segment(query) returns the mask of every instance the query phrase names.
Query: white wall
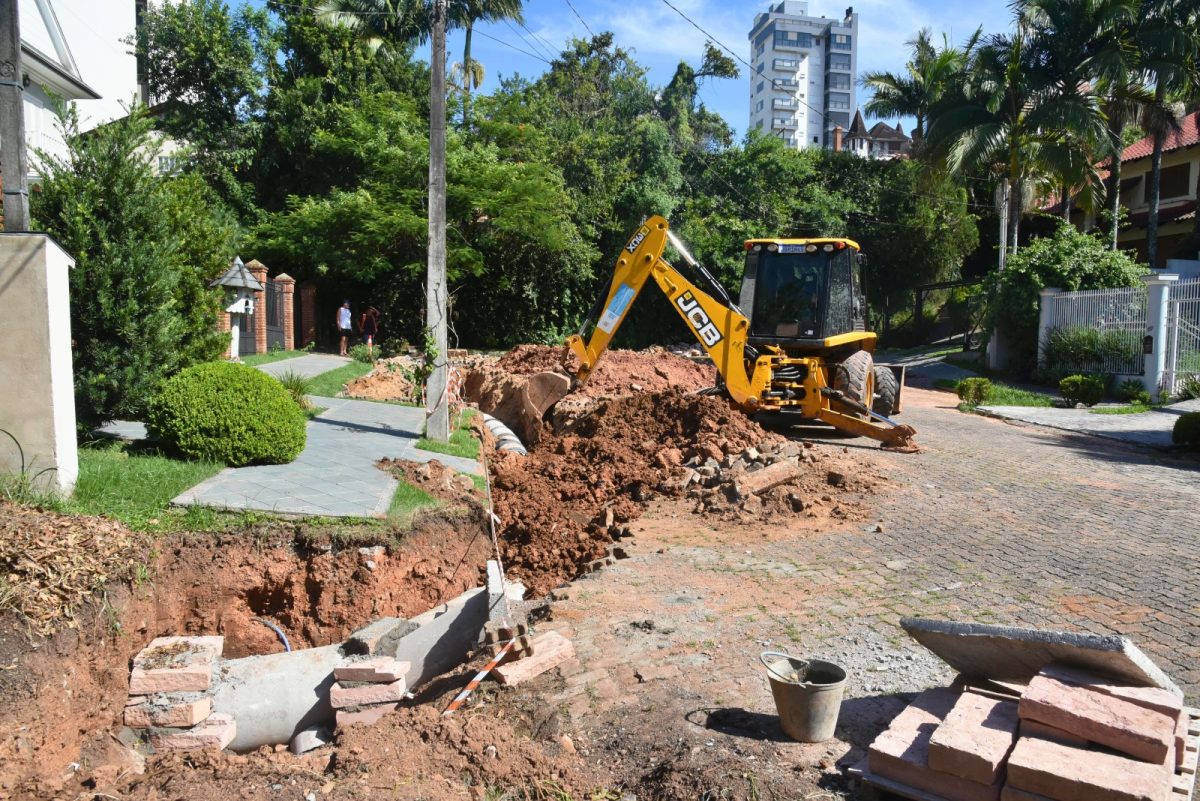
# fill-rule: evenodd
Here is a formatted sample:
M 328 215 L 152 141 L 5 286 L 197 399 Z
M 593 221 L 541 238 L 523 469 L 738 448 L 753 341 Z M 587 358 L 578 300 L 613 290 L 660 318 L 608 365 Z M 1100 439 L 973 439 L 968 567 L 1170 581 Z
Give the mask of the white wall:
M 100 100 L 79 101 L 78 107 L 85 130 L 125 115 L 125 110 L 136 98 L 138 89 L 135 57 L 130 46 L 121 41 L 135 33 L 135 0 L 51 0 L 83 81 L 102 96 Z M 22 12 L 27 1 L 22 1 Z

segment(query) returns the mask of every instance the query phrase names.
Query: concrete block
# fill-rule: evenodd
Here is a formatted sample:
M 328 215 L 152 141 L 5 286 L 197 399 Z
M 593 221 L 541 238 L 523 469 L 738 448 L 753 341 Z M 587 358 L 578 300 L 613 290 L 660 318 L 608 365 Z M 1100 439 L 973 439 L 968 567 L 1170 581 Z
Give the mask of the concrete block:
M 1184 763 L 1186 754 L 1187 732 L 1187 714 L 1182 714 L 1177 721 L 1174 737 L 1175 765 L 1176 772 L 1182 768 Z
M 1105 674 L 1134 685 L 1160 687 L 1181 698 L 1183 693 L 1152 660 L 1126 638 L 1069 632 L 1056 632 L 972 623 L 962 623 L 906 617 L 899 622 L 907 633 L 959 672 L 971 677 L 995 680 L 1028 682 L 1048 664 L 1057 663 Z
M 1022 719 L 1030 719 L 1058 728 L 1146 762 L 1163 763 L 1174 744 L 1176 721 L 1167 715 L 1086 688 L 1069 685 L 1039 674 L 1029 685 L 1019 704 L 1019 713 Z
M 334 683 L 330 689 L 330 704 L 335 710 L 345 708 L 392 702 L 397 702 L 403 699 L 407 689 L 405 681 L 401 678 L 393 682 L 385 684 L 379 683 L 369 683 L 353 685 L 349 685 L 339 682 Z
M 1055 801 L 1055 800 L 1039 794 L 1029 792 L 1015 788 L 1010 784 L 1006 784 L 1001 792 L 1000 801 Z
M 353 633 L 346 641 L 345 646 L 347 654 L 364 655 L 386 653 L 389 647 L 393 647 L 402 637 L 416 630 L 416 625 L 406 619 L 394 617 L 387 617 L 378 620 Z
M 492 673 L 501 684 L 514 685 L 531 679 L 561 664 L 574 656 L 575 651 L 572 643 L 557 632 L 551 631 L 535 637 L 533 641 L 533 654 L 523 659 L 503 664 L 494 669 Z
M 289 744 L 289 749 L 292 754 L 300 755 L 330 743 L 333 739 L 332 733 L 323 727 L 309 727 L 297 733 L 291 740 Z
M 154 640 L 134 658 L 129 690 L 130 695 L 146 695 L 155 693 L 200 692 L 209 689 L 215 664 L 223 649 L 223 637 L 215 636 L 200 637 L 161 637 Z
M 166 695 L 162 696 L 136 697 L 141 703 L 124 708 L 124 722 L 126 726 L 137 728 L 163 727 L 182 728 L 189 728 L 206 719 L 212 713 L 212 701 L 210 697 L 203 696 L 187 700 Z
M 1026 719 L 1020 721 L 1019 731 L 1020 737 L 1033 737 L 1050 740 L 1062 744 L 1085 748 L 1089 745 L 1086 739 L 1061 729 L 1032 720 Z
M 1041 739 L 1021 737 L 1008 759 L 1008 783 L 1015 788 L 1062 801 L 1164 801 L 1169 790 L 1171 774 L 1161 766 L 1101 752 L 1085 750 Z
M 1183 706 L 1182 698 L 1167 690 L 1157 687 L 1132 686 L 1115 683 L 1110 679 L 1087 671 L 1055 664 L 1044 667 L 1040 674 L 1069 685 L 1085 687 L 1101 694 L 1127 701 L 1136 705 L 1163 713 L 1177 720 L 1182 716 Z
M 334 678 L 340 682 L 368 682 L 391 683 L 403 678 L 411 667 L 410 663 L 387 657 L 373 657 L 365 660 L 345 663 L 334 668 Z
M 925 691 L 894 719 L 886 730 L 868 748 L 868 763 L 870 773 L 925 793 L 929 793 L 951 801 L 998 801 L 1001 787 L 999 783 L 986 785 L 934 770 L 929 767 L 929 742 L 935 731 L 954 707 L 959 695 L 956 691 L 944 687 Z
M 236 722 L 231 716 L 218 713 L 214 713 L 198 725 L 188 730 L 152 730 L 149 737 L 151 745 L 157 750 L 191 750 L 212 748 L 220 750 L 229 746 L 236 736 Z
M 355 725 L 374 725 L 388 713 L 399 708 L 400 703 L 386 703 L 364 707 L 351 709 L 337 709 L 336 714 L 336 725 L 339 729 Z
M 986 785 L 990 785 L 1002 780 L 1004 763 L 1017 738 L 1018 719 L 1016 702 L 989 698 L 965 691 L 957 700 L 953 708 L 934 732 L 929 742 L 928 765 L 933 770 L 950 774 Z

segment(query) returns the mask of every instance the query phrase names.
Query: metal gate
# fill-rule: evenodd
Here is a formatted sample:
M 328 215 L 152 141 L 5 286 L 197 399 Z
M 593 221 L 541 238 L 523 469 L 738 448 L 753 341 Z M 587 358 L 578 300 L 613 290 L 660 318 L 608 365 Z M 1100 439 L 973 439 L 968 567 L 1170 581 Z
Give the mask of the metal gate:
M 240 315 L 239 346 L 238 344 L 239 356 L 252 355 L 256 353 L 256 337 L 255 333 L 256 327 L 256 315 L 262 312 L 257 310 L 255 315 Z
M 1182 383 L 1189 378 L 1200 379 L 1200 297 L 1170 300 L 1168 304 L 1168 312 L 1165 368 L 1163 376 L 1163 387 L 1166 394 L 1174 395 L 1179 390 Z
M 274 281 L 266 281 L 265 303 L 267 346 L 268 351 L 283 349 L 285 341 L 283 326 L 284 320 L 284 305 L 285 299 L 283 288 Z

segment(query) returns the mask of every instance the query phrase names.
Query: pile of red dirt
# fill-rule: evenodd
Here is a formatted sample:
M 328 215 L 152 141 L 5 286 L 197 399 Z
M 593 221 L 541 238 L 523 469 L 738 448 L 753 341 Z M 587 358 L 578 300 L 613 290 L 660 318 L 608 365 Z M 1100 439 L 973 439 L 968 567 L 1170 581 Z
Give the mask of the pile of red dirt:
M 420 398 L 415 386 L 400 369 L 381 362 L 372 372 L 347 383 L 344 391 L 347 397 L 370 400 L 390 400 L 414 403 L 419 402 Z
M 710 363 L 695 362 L 659 347 L 652 347 L 642 351 L 612 349 L 603 355 L 586 384 L 576 390 L 574 394 L 590 397 L 614 396 L 640 392 L 656 392 L 678 387 L 686 391 L 693 391 L 714 385 L 716 378 L 716 368 Z M 574 357 L 564 346 L 519 345 L 493 365 L 501 372 L 512 375 L 530 375 L 545 371 L 561 371 L 565 355 L 568 361 Z
M 658 393 L 646 393 L 600 402 L 595 408 L 572 421 L 567 431 L 545 435 L 529 456 L 504 455 L 493 463 L 495 513 L 499 515 L 506 567 L 538 596 L 581 573 L 587 563 L 603 556 L 611 538 L 607 521 L 609 509 L 614 523 L 635 520 L 648 502 L 658 494 L 679 495 L 683 488 L 674 478 L 685 460 L 740 452 L 750 446 L 778 439 L 720 397 L 688 395 L 678 388 Z

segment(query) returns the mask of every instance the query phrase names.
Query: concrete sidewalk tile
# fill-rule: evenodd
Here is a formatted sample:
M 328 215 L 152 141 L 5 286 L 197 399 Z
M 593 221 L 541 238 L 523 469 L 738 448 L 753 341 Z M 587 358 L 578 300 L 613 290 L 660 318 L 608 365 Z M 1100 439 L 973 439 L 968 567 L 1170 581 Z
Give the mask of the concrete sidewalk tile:
M 983 784 L 990 785 L 1003 778 L 1003 764 L 1016 741 L 1018 724 L 1017 703 L 990 698 L 970 692 L 964 692 L 955 703 L 954 707 L 932 735 L 929 744 L 929 768 Z
M 146 695 L 160 693 L 206 691 L 211 684 L 214 667 L 223 649 L 223 637 L 217 636 L 197 637 L 158 637 L 135 656 L 130 676 L 129 693 L 133 695 Z
M 1008 782 L 1016 788 L 1062 801 L 1164 801 L 1169 790 L 1171 774 L 1161 766 L 1098 751 L 1089 751 L 1036 738 L 1020 738 L 1008 761 Z
M 236 736 L 236 722 L 230 715 L 219 713 L 213 713 L 204 721 L 190 729 L 181 731 L 169 730 L 152 731 L 149 738 L 152 746 L 158 750 L 193 750 L 210 748 L 221 750 L 228 746 Z
M 169 727 L 174 728 L 189 728 L 205 720 L 212 713 L 212 699 L 206 695 L 198 698 L 184 699 L 177 696 L 167 695 L 163 696 L 135 697 L 140 703 L 124 708 L 124 724 L 132 728 Z
M 344 682 L 335 682 L 330 689 L 330 704 L 335 709 L 340 709 L 401 701 L 406 693 L 406 681 L 402 678 L 389 683 L 372 683 L 357 685 L 349 685 Z

